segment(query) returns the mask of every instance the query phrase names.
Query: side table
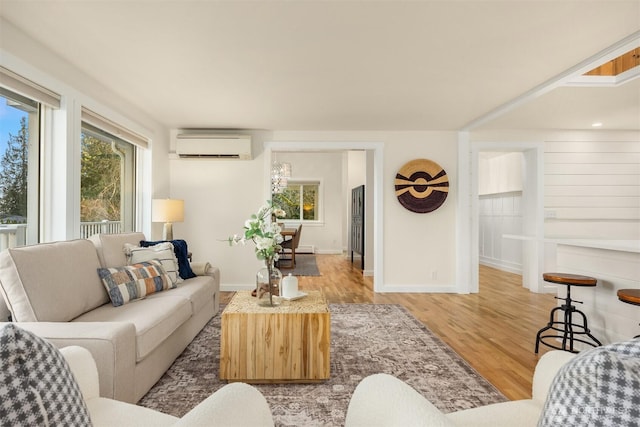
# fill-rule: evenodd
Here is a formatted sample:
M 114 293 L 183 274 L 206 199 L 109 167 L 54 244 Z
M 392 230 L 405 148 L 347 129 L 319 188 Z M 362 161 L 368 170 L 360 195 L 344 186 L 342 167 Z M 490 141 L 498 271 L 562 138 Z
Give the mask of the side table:
M 256 298 L 251 296 L 251 291 L 238 291 L 222 313 L 221 324 L 221 346 L 219 375 L 221 380 L 255 383 L 317 382 L 328 379 L 330 375 L 330 312 L 324 295 L 319 291 L 308 291 L 307 297 L 294 301 L 283 301 L 278 307 L 262 307 L 257 305 Z

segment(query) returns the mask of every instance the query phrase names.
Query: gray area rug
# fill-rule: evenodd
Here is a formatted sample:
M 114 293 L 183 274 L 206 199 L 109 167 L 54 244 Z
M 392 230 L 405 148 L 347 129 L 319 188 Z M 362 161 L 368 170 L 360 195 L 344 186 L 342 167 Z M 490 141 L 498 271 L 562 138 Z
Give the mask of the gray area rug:
M 295 276 L 319 276 L 321 275 L 318 268 L 315 255 L 313 254 L 296 254 L 296 264 L 294 269 L 280 267 L 280 270 L 284 277 L 290 273 Z M 286 266 L 290 265 L 288 261 L 284 261 L 282 265 Z
M 266 396 L 277 426 L 343 426 L 349 401 L 353 391 L 362 378 L 375 373 L 389 373 L 407 382 L 443 412 L 450 412 L 508 400 L 459 356 L 400 305 L 388 304 L 330 304 L 331 318 L 331 379 L 320 384 L 255 385 Z M 138 404 L 180 417 L 225 384 L 218 379 L 220 318 L 218 314 L 200 333 L 158 382 Z

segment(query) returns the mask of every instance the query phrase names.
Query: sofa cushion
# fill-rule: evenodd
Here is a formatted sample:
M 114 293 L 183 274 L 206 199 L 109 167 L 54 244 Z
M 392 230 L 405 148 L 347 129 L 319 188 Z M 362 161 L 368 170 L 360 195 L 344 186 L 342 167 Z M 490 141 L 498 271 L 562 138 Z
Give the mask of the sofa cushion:
M 179 268 L 179 274 L 182 279 L 187 279 L 191 278 L 196 277 L 196 274 L 192 271 L 189 260 L 189 253 L 187 244 L 185 240 L 179 240 L 163 241 L 140 241 L 140 246 L 144 247 L 148 247 L 163 243 L 169 242 L 173 245 L 175 254 L 178 262 Z
M 128 265 L 149 261 L 155 259 L 160 261 L 164 269 L 174 285 L 183 281 L 183 279 L 179 277 L 178 264 L 174 251 L 173 245 L 168 242 L 149 247 L 142 247 L 125 243 L 124 249 Z
M 136 361 L 138 362 L 142 360 L 161 344 L 178 328 L 192 316 L 190 301 L 180 296 L 167 297 L 165 298 L 151 298 L 142 300 L 116 308 L 110 304 L 106 304 L 73 320 L 75 322 L 121 322 L 134 324 L 136 332 Z M 170 295 L 174 290 L 168 290 L 165 294 Z
M 120 267 L 106 268 L 98 268 L 98 273 L 111 300 L 113 306 L 121 306 L 129 302 L 143 298 L 148 295 L 175 287 L 175 285 L 167 274 L 159 260 L 151 260 L 149 261 Z
M 213 301 L 215 292 L 214 280 L 209 276 L 199 276 L 191 279 L 185 280 L 169 292 L 158 293 L 150 297 L 150 299 L 168 297 L 174 297 L 178 295 L 185 298 L 190 301 L 192 310 L 194 314 L 201 310 L 206 305 Z
M 124 251 L 124 247 L 126 243 L 138 246 L 140 241 L 145 239 L 144 234 L 139 232 L 133 232 L 131 233 L 109 234 L 102 233 L 91 236 L 87 239 L 92 242 L 95 247 L 102 267 L 119 267 L 127 264 L 126 256 Z
M 554 379 L 542 411 L 542 415 L 538 426 L 584 426 L 588 425 L 609 426 L 625 426 L 636 425 L 640 417 L 640 339 L 612 344 L 583 351 L 562 367 Z
M 8 323 L 0 327 L 0 358 L 1 362 L 0 377 L 0 425 L 27 425 L 40 426 L 51 425 L 90 426 L 91 420 L 80 389 L 64 357 L 52 344 L 21 328 L 12 323 Z
M 73 241 L 56 242 L 13 248 L 0 252 L 0 287 L 14 321 L 22 322 L 45 321 L 68 321 L 109 301 L 108 297 L 96 272 L 100 265 L 96 251 L 92 243 L 85 240 L 71 240 Z

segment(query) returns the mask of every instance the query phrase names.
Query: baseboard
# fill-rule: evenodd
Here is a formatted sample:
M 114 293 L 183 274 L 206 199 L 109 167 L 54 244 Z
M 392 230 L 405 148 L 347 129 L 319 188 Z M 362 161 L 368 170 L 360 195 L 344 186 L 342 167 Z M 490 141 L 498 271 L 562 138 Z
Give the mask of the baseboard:
M 458 293 L 457 287 L 453 285 L 443 284 L 427 285 L 421 284 L 419 285 L 385 285 L 379 289 L 375 289 L 376 292 L 383 293 Z
M 342 251 L 339 249 L 320 249 L 316 248 L 315 251 L 316 254 L 322 254 L 337 255 L 342 254 Z
M 315 253 L 315 249 L 314 245 L 299 245 L 297 249 L 296 248 L 296 253 L 309 254 L 313 254 Z
M 240 284 L 221 284 L 220 289 L 221 291 L 226 292 L 230 292 L 248 290 L 252 290 L 256 288 L 255 284 L 244 285 Z
M 522 265 L 501 260 L 484 257 L 481 256 L 479 259 L 479 264 L 487 266 L 494 268 L 511 273 L 516 274 L 522 275 Z

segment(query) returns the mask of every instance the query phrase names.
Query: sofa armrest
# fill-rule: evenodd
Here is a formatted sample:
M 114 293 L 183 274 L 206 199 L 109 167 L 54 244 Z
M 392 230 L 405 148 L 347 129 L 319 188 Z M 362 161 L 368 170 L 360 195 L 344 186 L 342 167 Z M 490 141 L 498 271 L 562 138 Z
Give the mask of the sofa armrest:
M 121 322 L 18 322 L 17 325 L 49 341 L 59 348 L 75 345 L 85 348 L 90 351 L 98 369 L 100 388 L 100 396 L 111 398 L 127 402 L 134 403 L 134 387 L 136 356 L 135 349 L 135 328 L 133 324 Z
M 264 396 L 255 387 L 242 383 L 231 383 L 218 390 L 182 417 L 175 425 L 180 426 L 210 426 L 214 425 L 237 426 L 273 426 L 274 424 L 271 412 Z
M 66 360 L 72 372 L 81 391 L 85 401 L 99 397 L 99 378 L 97 368 L 90 352 L 85 348 L 77 346 L 70 346 L 59 349 Z
M 376 374 L 364 378 L 357 386 L 351 398 L 346 415 L 345 426 L 361 426 L 365 427 L 380 426 L 452 426 L 456 425 L 430 402 L 409 385 L 398 379 L 388 374 Z
M 219 280 L 219 269 L 213 266 L 208 262 L 191 262 L 190 265 L 193 272 L 198 276 L 202 276 L 206 275 L 210 276 L 214 278 L 214 280 Z
M 557 350 L 553 350 L 546 353 L 541 357 L 536 366 L 533 377 L 532 384 L 532 400 L 542 404 L 545 402 L 552 382 L 559 370 L 564 365 L 576 355 L 569 352 Z

